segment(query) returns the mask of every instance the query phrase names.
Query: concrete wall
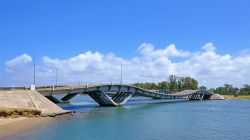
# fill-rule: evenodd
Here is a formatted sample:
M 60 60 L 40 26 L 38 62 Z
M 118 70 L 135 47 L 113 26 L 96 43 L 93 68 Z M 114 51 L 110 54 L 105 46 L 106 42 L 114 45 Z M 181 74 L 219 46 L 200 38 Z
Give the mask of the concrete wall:
M 12 91 L 0 91 L 0 109 L 1 107 L 6 108 L 10 108 L 29 109 L 34 109 L 39 110 L 41 111 L 43 116 L 47 116 L 66 113 L 68 111 L 65 111 L 58 106 L 52 102 L 36 91 L 26 90 L 14 90 Z

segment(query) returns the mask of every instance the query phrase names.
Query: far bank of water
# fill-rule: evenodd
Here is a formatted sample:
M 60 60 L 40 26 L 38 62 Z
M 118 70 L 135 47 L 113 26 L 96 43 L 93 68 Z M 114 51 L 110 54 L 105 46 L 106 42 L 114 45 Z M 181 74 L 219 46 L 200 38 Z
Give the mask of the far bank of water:
M 64 109 L 77 111 L 72 117 L 60 118 L 58 120 L 39 126 L 35 129 L 19 133 L 9 137 L 9 139 L 42 140 L 67 140 L 71 139 L 98 140 L 108 140 L 112 139 L 127 140 L 141 139 L 146 140 L 159 140 L 170 139 L 179 140 L 188 139 L 197 140 L 206 139 L 221 140 L 250 139 L 250 100 L 235 100 L 213 101 L 193 101 L 162 103 L 155 100 L 142 100 L 138 98 L 131 101 L 123 107 L 100 107 L 87 96 L 79 96 L 73 100 L 72 105 L 61 105 Z

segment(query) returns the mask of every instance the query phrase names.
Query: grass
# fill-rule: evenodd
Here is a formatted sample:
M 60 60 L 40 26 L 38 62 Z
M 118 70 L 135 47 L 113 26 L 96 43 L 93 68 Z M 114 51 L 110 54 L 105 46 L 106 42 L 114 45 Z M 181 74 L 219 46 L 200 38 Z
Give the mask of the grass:
M 40 110 L 26 109 L 10 108 L 0 108 L 0 117 L 10 117 L 14 118 L 21 117 L 36 117 L 41 115 L 41 111 Z
M 241 95 L 237 96 L 231 95 L 222 95 L 226 98 L 224 99 L 231 100 L 241 100 L 246 99 L 250 100 L 250 95 Z

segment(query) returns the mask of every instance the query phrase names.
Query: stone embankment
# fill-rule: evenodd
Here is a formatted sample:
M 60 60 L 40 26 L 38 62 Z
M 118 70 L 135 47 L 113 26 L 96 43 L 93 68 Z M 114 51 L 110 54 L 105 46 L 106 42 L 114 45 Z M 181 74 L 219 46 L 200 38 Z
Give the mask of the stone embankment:
M 0 117 L 8 117 L 12 116 L 16 117 L 23 116 L 54 116 L 69 113 L 69 112 L 62 109 L 58 106 L 52 102 L 36 91 L 28 90 L 11 90 L 9 91 L 0 91 Z

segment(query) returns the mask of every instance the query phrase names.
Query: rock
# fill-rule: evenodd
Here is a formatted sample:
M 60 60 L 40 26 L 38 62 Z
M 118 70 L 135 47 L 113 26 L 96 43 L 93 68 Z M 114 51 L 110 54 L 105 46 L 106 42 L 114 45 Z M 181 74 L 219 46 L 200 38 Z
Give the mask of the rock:
M 224 96 L 217 94 L 213 94 L 210 99 L 211 100 L 224 100 L 226 98 Z

